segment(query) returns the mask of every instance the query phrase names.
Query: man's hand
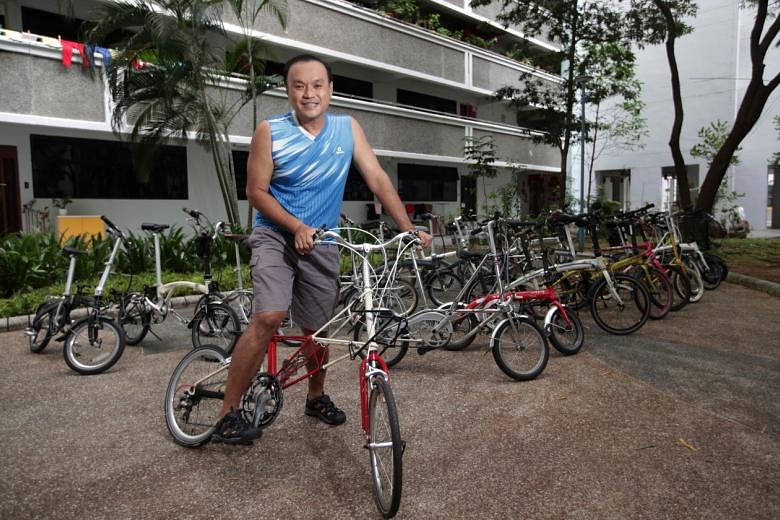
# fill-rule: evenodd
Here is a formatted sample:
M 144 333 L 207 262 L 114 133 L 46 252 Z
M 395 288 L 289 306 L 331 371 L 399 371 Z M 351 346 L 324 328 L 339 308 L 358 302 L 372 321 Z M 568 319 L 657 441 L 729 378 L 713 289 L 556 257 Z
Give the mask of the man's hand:
M 421 244 L 420 244 L 422 248 L 426 249 L 431 246 L 432 240 L 432 236 L 428 233 L 424 231 L 418 229 L 417 234 L 421 242 Z
M 312 251 L 315 246 L 313 237 L 317 231 L 317 229 L 308 226 L 302 223 L 295 231 L 294 236 L 294 247 L 299 254 L 304 255 Z

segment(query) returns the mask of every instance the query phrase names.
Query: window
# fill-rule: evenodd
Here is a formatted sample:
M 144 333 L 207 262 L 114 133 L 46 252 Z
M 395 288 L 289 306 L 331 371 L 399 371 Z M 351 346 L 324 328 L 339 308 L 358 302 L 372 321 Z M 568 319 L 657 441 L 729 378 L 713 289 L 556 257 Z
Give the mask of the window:
M 351 164 L 348 176 L 343 199 L 346 201 L 373 201 L 374 198 L 373 194 L 366 184 L 360 172 Z
M 334 92 L 338 94 L 343 94 L 365 98 L 369 99 L 373 98 L 373 84 L 370 82 L 351 78 L 334 74 L 333 78 L 334 84 Z
M 665 209 L 671 209 L 676 205 L 678 192 L 674 166 L 664 166 L 662 169 L 663 191 L 662 196 L 662 207 Z M 694 203 L 698 194 L 699 184 L 699 164 L 686 165 L 686 173 L 687 179 L 691 192 L 691 202 Z
M 409 201 L 457 201 L 457 189 L 458 173 L 457 168 L 403 163 L 398 163 L 398 190 L 402 200 Z
M 80 27 L 84 21 L 76 18 L 64 16 L 60 14 L 40 10 L 28 7 L 21 7 L 22 21 L 22 31 L 29 31 L 34 34 L 55 37 L 59 36 L 64 39 L 74 41 L 79 41 L 80 37 Z
M 238 200 L 247 200 L 246 192 L 247 172 L 247 164 L 249 153 L 248 151 L 234 150 L 232 152 L 236 185 L 237 195 Z
M 145 178 L 138 177 L 133 168 L 132 145 L 123 142 L 38 135 L 30 135 L 34 194 L 35 198 L 57 198 L 65 196 L 74 198 L 115 199 L 188 199 L 188 188 L 186 150 L 180 146 L 164 146 L 160 148 L 153 171 Z
M 404 105 L 412 106 L 435 111 L 448 113 L 457 114 L 457 103 L 456 101 L 419 93 L 402 89 L 397 89 L 397 102 Z

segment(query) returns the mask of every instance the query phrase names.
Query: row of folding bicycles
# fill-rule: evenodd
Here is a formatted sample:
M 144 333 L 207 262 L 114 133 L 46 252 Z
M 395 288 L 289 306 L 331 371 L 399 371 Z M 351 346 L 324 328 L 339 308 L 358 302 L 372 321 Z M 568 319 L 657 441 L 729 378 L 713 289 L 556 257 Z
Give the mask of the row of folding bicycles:
M 585 343 L 585 331 L 578 312 L 587 308 L 597 326 L 612 334 L 634 334 L 650 319 L 659 319 L 691 302 L 700 301 L 706 289 L 715 288 L 725 276 L 726 266 L 719 258 L 691 243 L 682 242 L 675 216 L 643 208 L 607 218 L 556 213 L 541 221 L 519 221 L 495 215 L 489 220 L 467 223 L 458 217 L 451 226 L 457 234 L 456 251 L 421 257 L 416 233 L 395 233 L 380 225 L 378 232 L 367 232 L 343 217 L 340 229 L 319 231 L 316 242 L 336 244 L 343 250 L 339 303 L 333 318 L 310 337 L 294 333 L 294 315 L 271 340 L 264 363 L 241 401 L 241 412 L 252 425 L 268 428 L 280 414 L 285 389 L 343 360 L 359 360 L 358 387 L 362 434 L 369 457 L 370 480 L 376 504 L 383 517 L 395 516 L 401 503 L 404 445 L 399 424 L 399 413 L 391 387 L 390 370 L 411 350 L 423 355 L 434 350 L 463 351 L 482 334 L 499 370 L 516 381 L 538 378 L 547 365 L 550 344 L 566 356 L 578 353 Z M 141 291 L 115 294 L 103 301 L 103 288 L 120 245 L 130 247 L 124 234 L 105 217 L 107 231 L 116 240 L 94 297 L 87 300 L 88 315 L 78 322 L 68 318 L 71 308 L 85 303 L 70 294 L 75 257 L 85 253 L 66 249 L 72 260 L 64 296 L 42 304 L 28 332 L 31 351 L 40 351 L 57 332 L 65 334 L 65 357 L 68 365 L 82 373 L 99 373 L 117 362 L 125 344 L 139 343 L 169 312 L 190 329 L 193 347 L 176 366 L 168 383 L 164 404 L 165 422 L 176 443 L 192 448 L 209 442 L 221 406 L 232 350 L 251 314 L 251 292 L 242 285 L 239 243 L 247 236 L 226 234 L 221 223 L 212 224 L 200 211 L 184 209 L 197 234 L 198 254 L 203 262 L 203 284 L 184 281 L 162 283 L 159 236 L 168 226 L 144 223 L 143 229 L 155 236 L 156 284 Z M 211 278 L 210 245 L 221 234 L 234 241 L 238 290 L 223 294 Z M 200 295 L 192 317 L 184 317 L 173 308 L 172 294 L 183 288 Z M 574 226 L 587 232 L 593 247 L 592 255 L 575 258 L 571 230 Z M 606 234 L 611 245 L 601 248 L 600 239 Z

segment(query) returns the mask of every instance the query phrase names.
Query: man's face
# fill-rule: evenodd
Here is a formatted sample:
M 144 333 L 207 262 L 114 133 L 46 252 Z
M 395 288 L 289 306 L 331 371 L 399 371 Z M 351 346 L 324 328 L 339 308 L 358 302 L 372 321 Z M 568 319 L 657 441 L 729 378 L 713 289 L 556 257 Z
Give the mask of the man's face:
M 287 91 L 288 99 L 299 121 L 303 123 L 315 120 L 323 116 L 328 108 L 333 88 L 332 83 L 328 81 L 327 71 L 321 63 L 314 61 L 299 62 L 290 67 L 287 78 Z

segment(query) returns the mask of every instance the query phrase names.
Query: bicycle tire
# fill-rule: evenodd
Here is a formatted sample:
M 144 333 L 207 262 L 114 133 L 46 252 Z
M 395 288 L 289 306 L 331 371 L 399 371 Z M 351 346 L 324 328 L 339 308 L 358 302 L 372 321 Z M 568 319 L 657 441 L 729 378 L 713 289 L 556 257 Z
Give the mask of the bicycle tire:
M 49 302 L 43 304 L 39 307 L 28 331 L 28 342 L 29 350 L 33 353 L 41 353 L 48 344 L 53 336 L 57 326 L 54 322 L 54 316 L 59 302 Z
M 372 380 L 370 386 L 371 390 L 368 400 L 368 447 L 373 492 L 376 504 L 383 517 L 388 518 L 395 516 L 399 508 L 401 499 L 403 479 L 402 457 L 404 449 L 401 437 L 396 404 L 391 388 L 383 376 L 375 376 Z
M 197 447 L 209 442 L 214 431 L 224 399 L 224 389 L 227 378 L 227 370 L 222 370 L 212 375 L 224 363 L 228 356 L 222 349 L 214 345 L 204 345 L 187 353 L 178 364 L 172 374 L 167 387 L 164 408 L 166 427 L 176 443 L 186 447 Z M 192 386 L 197 382 L 197 387 Z
M 549 356 L 549 348 L 545 335 L 536 323 L 528 317 L 520 316 L 513 316 L 500 322 L 495 328 L 491 337 L 491 349 L 495 362 L 502 371 L 511 378 L 520 381 L 532 380 L 542 373 L 547 363 Z
M 635 266 L 627 272 L 643 283 L 648 291 L 651 303 L 651 307 L 649 319 L 656 320 L 661 319 L 668 315 L 671 310 L 673 301 L 672 284 L 669 278 L 663 271 L 652 265 L 647 265 L 643 266 Z
M 215 345 L 221 348 L 230 356 L 241 332 L 240 322 L 235 312 L 229 305 L 218 302 L 208 302 L 197 311 L 191 323 L 193 349 L 203 345 Z
M 560 309 L 556 307 L 545 329 L 547 337 L 554 348 L 564 355 L 573 355 L 578 353 L 581 349 L 584 343 L 584 328 L 577 312 L 572 309 L 566 309 L 566 316 L 565 318 Z M 566 318 L 568 316 L 568 324 Z
M 151 312 L 147 310 L 145 304 L 132 297 L 124 304 L 123 304 L 118 317 L 120 326 L 124 332 L 126 345 L 138 345 L 145 337 L 150 329 L 151 317 Z
M 690 303 L 697 303 L 703 299 L 705 289 L 703 279 L 696 263 L 690 257 L 683 257 L 682 262 L 684 263 L 685 269 L 684 270 L 689 280 L 691 288 L 691 294 L 689 300 Z
M 670 272 L 670 280 L 674 289 L 672 293 L 673 299 L 671 307 L 671 311 L 674 312 L 678 311 L 685 307 L 689 302 L 691 290 L 689 280 L 680 267 L 675 265 L 668 265 L 664 267 Z
M 589 298 L 589 304 L 591 313 L 598 326 L 609 333 L 617 335 L 626 335 L 637 331 L 646 323 L 649 318 L 651 302 L 648 292 L 644 285 L 632 276 L 621 273 L 611 273 L 615 290 L 622 303 L 617 303 L 614 299 L 606 278 L 600 279 L 592 288 Z
M 465 349 L 472 344 L 477 334 L 470 334 L 474 329 L 479 326 L 479 321 L 473 312 L 458 312 L 457 309 L 451 319 L 452 325 L 452 333 L 450 340 L 444 348 L 451 351 L 460 351 Z M 448 309 L 443 309 L 443 312 L 447 312 Z
M 723 261 L 718 256 L 705 252 L 703 254 L 708 268 L 701 270 L 702 279 L 706 290 L 713 290 L 718 288 L 724 278 L 723 275 Z
M 120 358 L 125 348 L 125 336 L 114 319 L 104 316 L 84 318 L 73 325 L 69 332 L 64 344 L 63 353 L 65 361 L 70 368 L 83 375 L 94 375 L 105 371 L 112 367 Z
M 381 343 L 384 334 L 380 332 L 378 336 L 375 340 L 380 345 L 377 349 L 378 353 L 389 367 L 393 367 L 402 360 L 408 351 L 409 342 L 401 342 L 400 347 L 395 340 L 395 326 L 391 325 L 386 329 L 386 343 Z M 362 320 L 355 323 L 353 330 L 353 339 L 362 344 L 369 340 L 365 332 L 365 325 Z M 360 357 L 365 359 L 365 352 L 361 352 Z M 381 324 L 376 329 L 381 330 Z
M 436 306 L 440 306 L 455 301 L 463 287 L 463 281 L 455 274 L 450 271 L 446 271 L 442 270 L 435 273 L 425 280 L 425 285 L 426 291 L 432 302 Z

